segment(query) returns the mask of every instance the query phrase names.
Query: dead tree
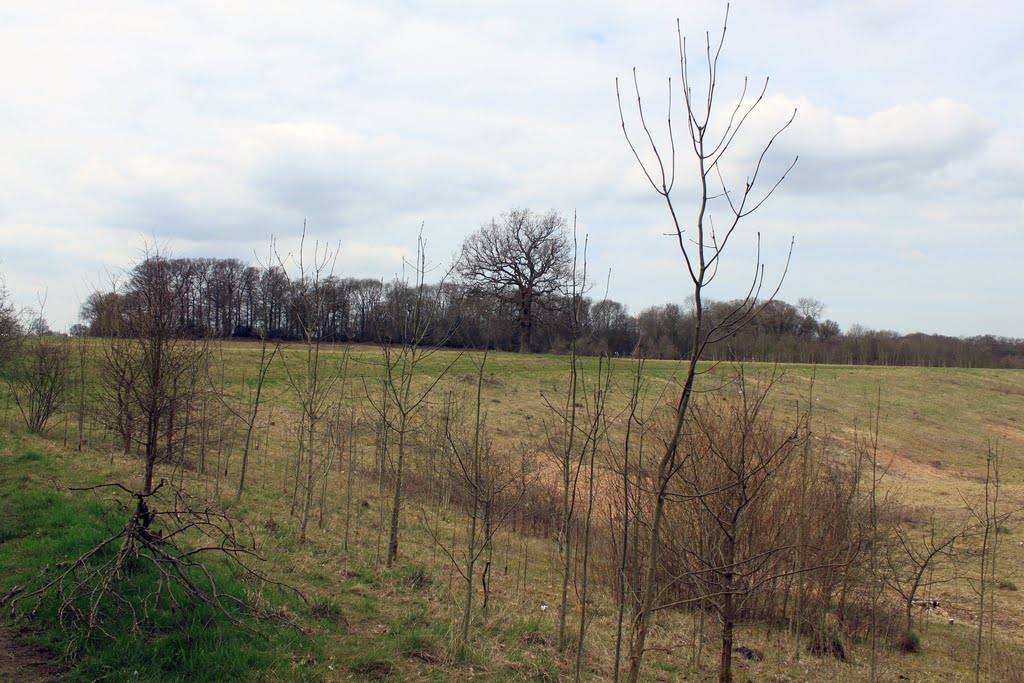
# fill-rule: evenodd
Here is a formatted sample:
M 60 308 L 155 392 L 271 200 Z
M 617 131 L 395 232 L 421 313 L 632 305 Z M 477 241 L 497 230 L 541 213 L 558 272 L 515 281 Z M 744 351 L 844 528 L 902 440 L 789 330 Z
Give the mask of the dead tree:
M 219 511 L 202 504 L 162 479 L 147 492 L 138 492 L 115 482 L 71 491 L 119 491 L 122 496 L 111 499 L 114 508 L 127 518 L 124 526 L 70 562 L 61 562 L 42 572 L 39 587 L 19 587 L 4 598 L 14 614 L 21 603 L 37 606 L 41 600 L 56 599 L 58 624 L 67 631 L 98 632 L 113 638 L 107 627 L 114 615 L 126 616 L 132 634 L 140 634 L 145 623 L 153 619 L 157 613 L 169 613 L 184 621 L 198 604 L 206 605 L 214 612 L 242 627 L 241 615 L 256 614 L 255 607 L 242 598 L 223 591 L 209 564 L 213 558 L 223 558 L 232 569 L 256 586 L 274 586 L 302 593 L 270 579 L 255 567 L 260 560 L 251 530 Z M 146 581 L 147 587 L 131 591 L 126 584 Z
M 621 126 L 628 145 L 653 189 L 665 202 L 671 221 L 671 233 L 692 284 L 694 331 L 686 372 L 675 411 L 675 426 L 656 467 L 653 484 L 648 548 L 631 632 L 629 683 L 638 682 L 659 589 L 657 582 L 662 529 L 668 492 L 687 456 L 679 447 L 698 371 L 698 364 L 708 347 L 729 337 L 755 317 L 763 305 L 758 305 L 764 282 L 764 270 L 759 249 L 751 285 L 742 299 L 729 311 L 713 322 L 705 318 L 705 291 L 717 274 L 720 263 L 741 222 L 764 204 L 795 164 L 795 160 L 764 193 L 758 183 L 765 157 L 780 133 L 790 125 L 796 113 L 764 144 L 752 171 L 739 189 L 731 188 L 720 165 L 732 149 L 737 135 L 764 97 L 768 80 L 752 100 L 748 98 L 746 79 L 736 105 L 726 117 L 712 117 L 717 91 L 718 64 L 727 29 L 727 14 L 720 39 L 713 44 L 708 34 L 705 43 L 707 82 L 704 97 L 694 92 L 688 65 L 686 45 L 677 21 L 682 96 L 688 133 L 687 148 L 691 149 L 697 169 L 696 215 L 690 225 L 682 220 L 675 201 L 677 143 L 671 117 L 672 84 L 669 79 L 668 149 L 658 146 L 645 117 L 637 76 L 633 75 L 638 125 L 649 148 L 643 156 L 629 133 L 616 80 Z M 721 210 L 726 217 L 715 226 L 711 213 Z M 778 286 L 766 297 L 770 301 L 778 291 Z

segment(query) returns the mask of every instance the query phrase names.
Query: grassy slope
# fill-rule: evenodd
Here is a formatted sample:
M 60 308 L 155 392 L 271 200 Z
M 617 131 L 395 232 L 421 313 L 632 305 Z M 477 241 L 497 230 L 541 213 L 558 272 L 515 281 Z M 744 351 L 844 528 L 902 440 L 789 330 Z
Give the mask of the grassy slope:
M 75 672 L 92 678 L 100 668 L 148 667 L 152 678 L 253 678 L 256 671 L 268 679 L 557 680 L 563 670 L 553 650 L 554 611 L 539 608 L 555 599 L 554 545 L 544 540 L 501 536 L 496 555 L 510 557 L 494 575 L 494 608 L 478 618 L 473 651 L 458 659 L 450 656 L 449 626 L 457 622 L 459 581 L 425 530 L 427 523 L 450 535 L 457 520 L 413 503 L 406 514 L 400 568 L 386 573 L 377 567 L 384 501 L 370 483 L 358 482 L 350 551 L 343 551 L 341 534 L 344 497 L 340 479 L 331 488 L 325 528 L 314 532 L 309 544 L 298 546 L 280 480 L 290 445 L 288 429 L 294 418 L 284 369 L 279 363 L 271 370 L 266 418 L 273 421 L 270 444 L 255 455 L 249 492 L 234 512 L 256 526 L 274 575 L 299 586 L 311 597 L 311 606 L 288 605 L 312 638 L 276 632 L 264 646 L 247 649 L 241 645 L 209 652 L 165 638 L 165 650 L 139 647 L 100 647 L 92 660 L 87 652 Z M 891 463 L 890 480 L 915 502 L 953 510 L 977 492 L 989 442 L 1002 453 L 1005 498 L 1021 506 L 1024 465 L 1024 372 L 829 366 L 786 366 L 773 396 L 781 415 L 805 409 L 812 371 L 816 428 L 849 442 L 857 425 L 867 426 L 881 387 L 881 462 Z M 53 482 L 66 485 L 137 476 L 138 462 L 104 452 L 74 453 L 54 442 L 17 435 L 5 437 L 0 456 L 0 595 L 28 572 L 86 545 L 102 525 L 102 507 L 87 496 L 54 492 Z M 561 357 L 491 354 L 484 397 L 491 425 L 511 443 L 536 438 L 552 414 L 543 403 L 560 401 L 567 360 Z M 970 673 L 972 635 L 966 626 L 934 622 L 923 632 L 924 657 L 885 655 L 883 670 L 918 680 L 966 680 Z M 746 665 L 758 680 L 852 680 L 863 677 L 866 658 L 862 650 L 850 666 L 792 655 L 799 649 L 785 637 L 749 628 L 741 631 L 741 641 L 769 651 L 768 662 Z M 690 616 L 666 613 L 654 638 L 665 650 L 651 654 L 651 680 L 678 680 L 689 667 Z M 595 679 L 607 677 L 612 645 L 613 603 L 603 595 L 596 606 L 588 662 Z M 357 396 L 372 390 L 380 351 L 367 347 L 353 349 L 349 368 L 350 390 Z M 229 387 L 251 377 L 257 356 L 253 345 L 230 344 L 223 349 Z M 1000 632 L 1017 639 L 1024 623 L 1024 602 L 1016 591 L 998 593 Z M 1024 559 L 1024 545 L 1009 535 L 1000 560 L 1010 580 Z M 653 394 L 671 382 L 677 363 L 649 362 L 646 369 Z M 430 357 L 423 365 L 424 382 L 456 357 L 447 350 Z M 971 622 L 969 595 L 962 585 L 944 591 L 962 606 L 959 621 Z M 450 372 L 454 385 L 468 386 L 473 369 L 465 357 Z M 702 377 L 706 389 L 726 382 L 734 370 L 721 365 Z M 615 361 L 616 384 L 624 388 L 630 380 L 628 360 Z M 210 477 L 189 473 L 190 483 L 214 495 Z M 45 631 L 34 636 L 60 651 L 59 634 Z M 192 653 L 168 671 L 159 668 L 181 651 Z M 704 653 L 704 667 L 711 667 L 715 651 Z M 252 658 L 230 656 L 233 651 L 251 652 Z M 227 630 L 213 640 L 231 642 Z

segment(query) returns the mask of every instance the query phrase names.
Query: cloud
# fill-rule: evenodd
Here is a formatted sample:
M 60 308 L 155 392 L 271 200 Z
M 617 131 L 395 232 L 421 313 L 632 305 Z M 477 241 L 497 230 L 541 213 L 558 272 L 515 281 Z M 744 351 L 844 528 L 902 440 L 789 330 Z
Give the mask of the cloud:
M 737 137 L 736 161 L 728 170 L 752 168 L 765 141 L 786 122 L 796 109 L 796 118 L 792 126 L 780 135 L 767 158 L 765 178 L 774 178 L 786 164 L 799 154 L 799 162 L 786 187 L 801 192 L 820 194 L 925 194 L 944 189 L 939 179 L 957 165 L 976 158 L 993 134 L 993 126 L 968 105 L 948 98 L 937 98 L 924 102 L 906 102 L 859 117 L 841 114 L 806 99 L 778 95 L 765 98 L 741 135 Z
M 142 238 L 168 239 L 178 255 L 252 257 L 272 234 L 292 237 L 306 220 L 313 236 L 343 245 L 340 266 L 359 275 L 390 277 L 424 225 L 430 257 L 445 261 L 466 234 L 510 206 L 578 211 L 580 232 L 589 234 L 592 273 L 613 270 L 613 296 L 639 309 L 685 291 L 663 201 L 651 190 L 621 136 L 612 80 L 637 65 L 652 131 L 665 148 L 666 82 L 677 69 L 674 3 L 548 3 L 532 0 L 503 7 L 463 0 L 449 3 L 257 2 L 183 2 L 141 6 L 104 1 L 60 10 L 28 2 L 0 9 L 0 59 L 17 67 L 0 71 L 0 251 L 10 289 L 29 293 L 46 282 L 53 304 L 104 268 L 128 263 Z M 1018 39 L 1022 12 L 1008 2 L 981 13 L 945 0 L 926 13 L 920 0 L 850 4 L 779 0 L 734 8 L 721 66 L 719 112 L 738 94 L 744 73 L 772 73 L 768 96 L 748 122 L 723 170 L 735 188 L 742 185 L 765 140 L 798 108 L 797 118 L 765 159 L 762 189 L 799 153 L 801 160 L 779 191 L 737 234 L 734 277 L 723 271 L 716 297 L 743 289 L 758 230 L 765 249 L 782 249 L 798 234 L 792 273 L 799 292 L 838 302 L 857 273 L 873 270 L 878 249 L 905 255 L 919 249 L 935 268 L 946 252 L 960 254 L 963 226 L 1019 257 L 1024 138 L 1018 119 L 1024 102 L 1014 80 L 1024 62 Z M 693 224 L 696 186 L 692 156 L 680 145 L 675 206 L 686 229 Z M 721 27 L 722 4 L 702 0 L 688 4 L 682 27 L 695 41 Z M 841 299 L 852 317 L 868 325 L 882 305 Z M 684 134 L 676 77 L 673 123 Z M 996 315 L 990 328 L 1021 324 Z M 949 291 L 936 284 L 933 296 L 949 300 Z M 72 321 L 77 302 L 60 315 Z M 915 261 L 892 259 L 896 270 Z M 785 257 L 772 251 L 769 267 Z

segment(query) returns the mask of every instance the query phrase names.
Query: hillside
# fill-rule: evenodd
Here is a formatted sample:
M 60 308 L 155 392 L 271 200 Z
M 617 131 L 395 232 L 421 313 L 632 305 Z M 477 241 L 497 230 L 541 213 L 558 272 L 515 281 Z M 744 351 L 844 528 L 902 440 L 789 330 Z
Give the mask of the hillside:
M 236 501 L 245 425 L 236 416 L 251 398 L 259 365 L 258 345 L 238 342 L 212 348 L 202 391 L 194 395 L 168 458 L 155 472 L 201 503 L 252 529 L 265 577 L 297 588 L 303 596 L 254 581 L 218 558 L 210 570 L 247 606 L 228 609 L 237 622 L 209 607 L 147 616 L 140 631 L 103 635 L 58 626 L 56 606 L 43 599 L 35 614 L 20 607 L 6 625 L 24 642 L 48 648 L 55 670 L 68 666 L 70 678 L 170 680 L 268 680 L 549 681 L 574 679 L 583 552 L 573 558 L 567 654 L 556 651 L 559 575 L 557 453 L 568 407 L 577 407 L 582 425 L 598 404 L 598 384 L 606 401 L 595 459 L 596 482 L 585 656 L 580 658 L 583 679 L 612 679 L 617 613 L 613 555 L 619 513 L 612 511 L 618 447 L 625 435 L 635 366 L 629 359 L 583 359 L 577 399 L 567 403 L 568 358 L 491 352 L 480 375 L 481 355 L 438 350 L 419 361 L 409 387 L 413 395 L 431 390 L 403 433 L 406 464 L 400 541 L 394 567 L 385 568 L 397 441 L 380 457 L 382 353 L 376 346 L 324 347 L 323 368 L 338 370 L 311 460 L 298 438 L 305 423 L 293 383 L 304 356 L 303 346 L 286 347 L 269 368 L 255 425 L 244 494 Z M 1000 465 L 1000 514 L 1024 506 L 1024 371 L 748 364 L 739 380 L 736 367 L 708 365 L 700 380 L 703 397 L 726 404 L 745 385 L 752 391 L 771 387 L 766 399 L 781 430 L 797 424 L 811 406 L 809 443 L 820 457 L 841 461 L 872 437 L 876 410 L 880 410 L 875 457 L 882 472 L 879 495 L 949 521 L 983 498 L 987 453 L 995 451 Z M 105 396 L 100 384 L 101 342 L 90 342 L 80 452 L 77 399 L 68 402 L 42 437 L 26 433 L 6 385 L 0 391 L 0 596 L 16 585 L 30 589 L 123 524 L 125 513 L 110 505 L 116 490 L 68 491 L 115 481 L 138 490 L 142 462 L 103 426 Z M 467 434 L 446 437 L 439 424 L 471 424 L 478 378 L 488 444 L 499 464 L 520 468 L 529 487 L 497 526 L 475 575 L 470 642 L 459 641 L 465 583 L 451 557 L 461 559 L 470 518 L 451 472 L 451 453 Z M 920 597 L 940 601 L 940 612 L 914 612 L 921 653 L 907 655 L 885 644 L 878 655 L 879 680 L 973 680 L 978 599 L 972 587 L 975 559 L 966 560 Z M 765 660 L 736 658 L 737 681 L 869 680 L 869 646 L 863 628 L 843 637 L 850 661 L 812 655 L 790 624 L 757 619 L 770 608 L 760 594 L 738 626 L 736 644 L 762 652 Z M 667 609 L 658 613 L 644 671 L 649 681 L 713 680 L 718 660 L 714 611 Z M 996 572 L 992 660 L 993 680 L 1007 679 L 1024 657 L 1024 599 L 1016 589 L 1024 556 L 1017 516 L 1000 525 Z M 675 394 L 676 362 L 647 361 L 639 403 L 651 418 L 650 449 L 663 437 L 656 424 Z M 305 467 L 312 469 L 307 537 L 300 542 Z M 880 610 L 899 615 L 898 599 L 885 589 Z M 487 609 L 483 610 L 483 577 L 487 582 Z

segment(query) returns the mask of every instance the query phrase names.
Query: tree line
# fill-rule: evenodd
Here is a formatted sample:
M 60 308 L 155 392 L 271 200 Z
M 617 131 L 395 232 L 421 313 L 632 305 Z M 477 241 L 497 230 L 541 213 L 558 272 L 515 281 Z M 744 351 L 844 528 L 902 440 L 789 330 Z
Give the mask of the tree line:
M 524 315 L 521 296 L 502 297 L 500 288 L 483 289 L 471 276 L 427 285 L 438 308 L 423 342 L 442 346 L 566 353 L 574 333 L 580 354 L 628 357 L 637 353 L 656 359 L 686 359 L 690 351 L 696 321 L 692 307 L 671 303 L 648 307 L 633 315 L 624 304 L 607 298 L 598 300 L 577 294 L 579 314 L 575 333 L 565 320 L 573 301 L 559 279 L 534 294 Z M 714 360 L 915 366 L 1024 368 L 1024 340 L 990 335 L 963 337 L 877 330 L 855 324 L 844 332 L 834 320 L 822 319 L 823 303 L 803 297 L 795 305 L 778 299 L 762 303 L 756 317 L 708 354 Z M 173 302 L 176 327 L 183 336 L 246 339 L 262 337 L 290 341 L 302 340 L 305 332 L 301 281 L 279 265 L 267 269 L 235 259 L 205 258 L 169 258 L 166 265 L 178 295 Z M 322 283 L 325 313 L 315 336 L 326 342 L 372 343 L 404 341 L 401 320 L 412 299 L 405 281 L 331 276 Z M 80 310 L 81 322 L 72 327 L 72 335 L 105 336 L 114 335 L 130 295 L 123 287 L 90 293 Z M 741 302 L 706 302 L 703 314 L 708 320 L 724 320 Z M 752 309 L 757 301 L 743 304 Z

